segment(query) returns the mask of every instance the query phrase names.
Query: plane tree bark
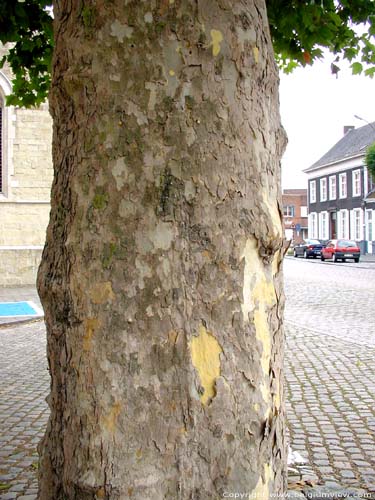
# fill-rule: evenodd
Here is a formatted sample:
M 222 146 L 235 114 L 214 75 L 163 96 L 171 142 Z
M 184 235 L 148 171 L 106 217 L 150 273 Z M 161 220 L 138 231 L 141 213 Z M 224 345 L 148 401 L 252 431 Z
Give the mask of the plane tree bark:
M 155 0 L 148 2 L 125 0 L 72 2 L 61 0 L 55 2 L 55 51 L 50 106 L 54 121 L 53 155 L 55 172 L 50 222 L 38 282 L 46 317 L 51 384 L 49 425 L 40 447 L 40 499 L 182 499 L 213 499 L 232 492 L 253 493 L 263 500 L 285 487 L 285 439 L 282 372 L 283 335 L 282 324 L 282 272 L 283 234 L 280 211 L 280 158 L 286 141 L 279 120 L 278 79 L 263 0 Z

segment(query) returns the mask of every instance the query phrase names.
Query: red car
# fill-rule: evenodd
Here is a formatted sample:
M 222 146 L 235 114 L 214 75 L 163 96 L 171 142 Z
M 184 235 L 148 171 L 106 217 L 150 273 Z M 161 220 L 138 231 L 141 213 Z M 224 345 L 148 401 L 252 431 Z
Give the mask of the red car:
M 326 246 L 322 249 L 321 256 L 321 260 L 331 259 L 335 262 L 340 260 L 344 262 L 348 259 L 354 260 L 355 262 L 359 262 L 360 258 L 360 249 L 355 241 L 342 239 L 334 240 L 329 240 Z

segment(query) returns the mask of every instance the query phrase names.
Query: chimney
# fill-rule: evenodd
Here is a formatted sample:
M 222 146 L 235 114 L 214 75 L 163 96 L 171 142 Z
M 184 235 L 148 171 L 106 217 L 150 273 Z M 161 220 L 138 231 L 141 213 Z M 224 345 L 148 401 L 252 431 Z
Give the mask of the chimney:
M 344 126 L 343 132 L 344 134 L 345 135 L 352 130 L 356 129 L 354 128 L 356 127 L 351 125 L 348 125 Z

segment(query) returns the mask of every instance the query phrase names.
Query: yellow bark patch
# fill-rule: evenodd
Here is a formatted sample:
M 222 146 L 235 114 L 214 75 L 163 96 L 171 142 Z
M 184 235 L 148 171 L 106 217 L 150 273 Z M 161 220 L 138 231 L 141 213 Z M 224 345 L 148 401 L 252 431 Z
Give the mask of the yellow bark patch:
M 97 489 L 96 496 L 99 499 L 105 498 L 105 491 L 103 487 L 98 490 Z
M 263 373 L 268 374 L 270 360 L 271 350 L 271 342 L 267 317 L 264 305 L 263 304 L 259 306 L 259 309 L 254 312 L 254 322 L 256 330 L 256 335 L 257 339 L 261 341 L 263 348 L 261 362 Z
M 252 497 L 256 499 L 262 500 L 266 500 L 269 499 L 270 493 L 269 489 L 269 485 L 271 477 L 271 468 L 269 464 L 264 464 L 264 482 L 262 478 L 263 477 L 260 477 L 255 489 L 252 493 Z
M 173 70 L 169 70 L 169 74 L 170 76 L 174 76 L 175 75 L 175 71 Z
M 253 51 L 255 62 L 258 63 L 259 61 L 259 51 L 258 47 L 253 47 Z
M 193 366 L 195 367 L 198 372 L 204 392 L 200 397 L 202 404 L 206 405 L 208 401 L 215 396 L 215 384 L 216 380 L 220 375 L 220 355 L 222 352 L 222 348 L 216 339 L 204 326 L 200 326 L 198 336 L 192 338 L 190 346 Z
M 91 350 L 92 342 L 92 338 L 95 330 L 99 327 L 100 323 L 99 319 L 93 318 L 87 318 L 84 323 L 85 325 L 85 333 L 83 339 L 83 351 L 87 351 Z
M 100 283 L 96 283 L 90 291 L 90 295 L 91 301 L 95 304 L 103 304 L 111 301 L 115 298 L 115 294 L 113 292 L 111 282 L 104 282 Z
M 112 434 L 114 434 L 115 428 L 116 430 L 117 421 L 121 411 L 121 406 L 119 402 L 116 402 L 112 407 L 108 414 L 107 415 L 102 417 L 102 423 L 105 429 L 111 433 Z
M 245 260 L 242 311 L 245 322 L 248 322 L 249 314 L 253 313 L 256 338 L 261 342 L 262 346 L 261 364 L 264 377 L 264 381 L 260 387 L 263 399 L 269 406 L 270 400 L 270 389 L 267 383 L 269 372 L 271 353 L 271 339 L 268 321 L 268 309 L 276 303 L 276 294 L 274 286 L 272 273 L 268 272 L 258 252 L 255 239 L 248 239 L 242 256 Z M 266 416 L 269 415 L 269 407 L 266 411 Z
M 221 47 L 220 45 L 223 40 L 223 36 L 221 32 L 214 29 L 210 31 L 211 37 L 212 52 L 214 57 L 215 57 L 220 53 Z

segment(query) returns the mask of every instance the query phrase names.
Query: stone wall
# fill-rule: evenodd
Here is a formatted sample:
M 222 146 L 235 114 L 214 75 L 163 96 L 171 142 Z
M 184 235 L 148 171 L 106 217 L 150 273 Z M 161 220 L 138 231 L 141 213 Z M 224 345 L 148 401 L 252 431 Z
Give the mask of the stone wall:
M 14 248 L 6 249 L 0 247 L 0 257 L 1 267 L 0 286 L 30 285 L 35 283 L 36 275 L 41 258 L 42 248 Z
M 50 193 L 53 176 L 52 161 L 52 121 L 46 103 L 37 109 L 25 109 L 5 106 L 5 99 L 11 88 L 11 75 L 9 70 L 6 66 L 0 70 L 0 98 L 3 108 L 3 132 L 2 136 L 3 156 L 2 166 L 3 180 L 3 189 L 0 195 L 0 285 L 31 284 L 35 283 L 36 273 L 45 239 L 46 227 L 48 222 L 50 207 Z M 4 47 L 0 47 L 0 57 L 4 52 Z

